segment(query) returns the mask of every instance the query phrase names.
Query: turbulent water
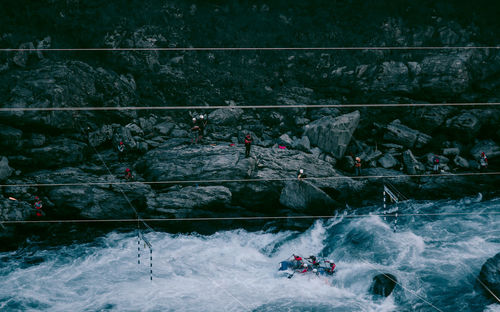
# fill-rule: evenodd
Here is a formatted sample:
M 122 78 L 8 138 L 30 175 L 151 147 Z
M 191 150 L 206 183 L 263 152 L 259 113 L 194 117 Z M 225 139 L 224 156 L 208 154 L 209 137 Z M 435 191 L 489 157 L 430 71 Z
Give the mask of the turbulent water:
M 305 231 L 249 232 L 242 230 L 222 231 L 209 236 L 160 233 L 145 234 L 153 247 L 153 282 L 149 280 L 149 251 L 141 244 L 141 264 L 137 264 L 137 238 L 134 233 L 112 233 L 97 239 L 92 243 L 50 248 L 30 247 L 0 254 L 0 310 L 92 311 L 97 310 L 140 311 L 332 311 L 458 311 L 498 311 L 498 306 L 486 300 L 476 286 L 476 277 L 486 259 L 500 252 L 500 214 L 500 199 L 478 202 L 472 198 L 458 201 L 410 202 L 400 207 L 400 214 L 428 213 L 433 216 L 403 216 L 398 219 L 398 231 L 393 233 L 393 220 L 384 220 L 381 216 L 354 217 L 369 211 L 376 211 L 377 207 L 369 207 L 328 220 L 318 221 Z M 333 259 L 337 265 L 337 274 L 328 280 L 298 275 L 290 279 L 277 277 L 278 262 L 288 257 L 293 253 L 304 255 L 316 254 Z M 371 295 L 370 288 L 373 277 L 381 272 L 395 274 L 399 283 L 392 294 L 387 298 Z M 474 215 L 453 215 L 468 212 L 478 213 Z

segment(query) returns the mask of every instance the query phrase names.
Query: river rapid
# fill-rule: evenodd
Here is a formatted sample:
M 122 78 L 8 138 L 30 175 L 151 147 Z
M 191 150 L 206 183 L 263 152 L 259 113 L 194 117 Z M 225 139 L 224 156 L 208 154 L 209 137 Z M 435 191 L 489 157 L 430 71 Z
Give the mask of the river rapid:
M 482 201 L 479 197 L 448 201 L 410 201 L 400 206 L 397 231 L 393 233 L 394 217 L 383 219 L 381 207 L 366 207 L 355 211 L 348 209 L 336 218 L 316 221 L 303 231 L 277 230 L 269 231 L 225 230 L 209 235 L 150 232 L 143 234 L 152 245 L 153 280 L 150 282 L 150 269 L 149 248 L 141 241 L 141 263 L 138 265 L 138 241 L 136 232 L 111 232 L 90 242 L 48 247 L 28 243 L 18 250 L 0 253 L 0 311 L 299 311 L 498 311 L 500 307 L 486 300 L 477 286 L 476 278 L 484 262 L 500 251 L 500 199 Z M 297 275 L 290 279 L 277 276 L 278 264 L 293 253 L 306 256 L 314 254 L 335 260 L 338 273 L 327 279 Z M 388 298 L 371 295 L 370 290 L 373 277 L 381 273 L 390 273 L 397 277 L 399 283 Z M 433 214 L 424 216 L 407 214 Z

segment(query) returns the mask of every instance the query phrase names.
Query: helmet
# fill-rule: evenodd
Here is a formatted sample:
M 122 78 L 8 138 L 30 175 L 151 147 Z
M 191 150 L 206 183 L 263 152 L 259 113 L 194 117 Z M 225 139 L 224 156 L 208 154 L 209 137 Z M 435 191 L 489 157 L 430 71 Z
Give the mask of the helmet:
M 306 264 L 305 262 L 303 265 L 304 268 L 307 268 L 308 266 L 307 262 Z
M 356 157 L 355 159 L 356 161 L 360 161 L 361 160 L 360 157 Z
M 313 269 L 313 273 L 317 273 L 318 272 L 317 269 Z
M 121 141 L 118 143 L 121 145 L 125 144 Z
M 199 118 L 202 119 L 205 117 L 202 115 L 201 114 Z
M 130 169 L 128 168 L 126 168 L 126 172 L 130 172 Z
M 37 196 L 35 196 L 35 200 L 39 200 L 39 197 Z
M 303 169 L 300 169 L 299 172 L 302 173 L 303 173 Z

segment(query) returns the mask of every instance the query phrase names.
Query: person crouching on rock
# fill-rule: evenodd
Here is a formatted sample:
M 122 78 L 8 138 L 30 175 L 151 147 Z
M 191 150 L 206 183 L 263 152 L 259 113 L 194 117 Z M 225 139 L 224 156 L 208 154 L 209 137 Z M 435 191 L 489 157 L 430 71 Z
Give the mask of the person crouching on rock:
M 36 209 L 36 214 L 39 218 L 40 217 L 43 215 L 43 211 L 42 210 L 43 206 L 42 202 L 37 195 L 35 198 L 34 208 Z
M 133 179 L 133 177 L 130 169 L 128 168 L 126 168 L 125 173 L 125 177 L 124 175 L 125 180 L 129 181 Z
M 480 171 L 486 171 L 486 170 L 488 166 L 488 160 L 484 152 L 481 152 L 480 159 L 479 158 Z
M 360 157 L 356 157 L 355 160 L 354 166 L 355 170 L 355 175 L 357 176 L 361 176 L 362 172 L 361 174 L 361 161 Z
M 297 177 L 299 181 L 301 181 L 306 178 L 306 176 L 303 169 L 300 169 Z
M 200 130 L 200 126 L 199 126 L 196 118 L 194 116 L 192 119 L 192 126 L 191 130 L 192 134 L 192 139 L 191 144 L 194 144 L 198 142 Z
M 252 141 L 251 135 L 249 134 L 247 134 L 244 141 L 245 145 L 245 158 L 248 158 L 250 156 L 250 152 Z
M 123 142 L 124 141 L 120 141 L 117 147 L 118 153 L 118 161 L 121 162 L 124 160 L 125 156 L 125 146 Z

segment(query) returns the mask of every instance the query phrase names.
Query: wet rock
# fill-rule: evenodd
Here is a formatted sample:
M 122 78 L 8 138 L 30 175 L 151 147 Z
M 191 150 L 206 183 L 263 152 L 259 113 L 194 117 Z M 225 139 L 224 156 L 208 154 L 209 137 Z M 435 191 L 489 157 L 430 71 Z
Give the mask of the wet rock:
M 13 172 L 13 170 L 9 165 L 8 159 L 7 158 L 2 156 L 1 158 L 0 156 L 0 181 L 2 181 L 10 177 Z
M 488 259 L 483 265 L 480 272 L 478 278 L 484 285 L 480 285 L 485 291 L 486 296 L 490 297 L 490 298 L 494 299 L 493 294 L 498 298 L 500 295 L 500 252 L 493 257 Z M 489 289 L 487 289 L 483 286 L 485 286 Z M 491 295 L 490 291 L 493 293 Z
M 296 210 L 301 210 L 328 211 L 333 206 L 334 202 L 327 194 L 317 187 L 307 181 L 288 181 L 282 191 L 280 197 L 280 203 L 284 206 Z
M 21 140 L 23 133 L 21 130 L 4 125 L 0 125 L 0 146 L 1 146 L 8 150 L 15 149 L 17 149 L 21 144 Z
M 373 284 L 372 282 L 371 290 L 373 294 L 382 296 L 387 297 L 391 294 L 397 284 L 397 278 L 393 275 L 389 273 L 383 273 L 385 274 L 380 274 L 376 275 L 373 279 Z
M 458 155 L 454 157 L 453 162 L 456 166 L 460 168 L 467 169 L 470 167 L 470 164 L 468 160 Z
M 43 59 L 44 58 L 43 53 L 44 52 L 40 50 L 42 49 L 46 49 L 50 48 L 51 44 L 51 38 L 49 35 L 42 40 L 39 41 L 37 45 L 37 49 L 40 49 L 36 51 L 39 59 Z
M 360 119 L 360 115 L 359 110 L 351 113 L 334 118 L 329 116 L 326 116 L 313 122 L 305 127 L 305 134 L 309 139 L 312 145 L 318 146 L 320 148 L 325 152 L 329 153 L 338 159 L 343 156 L 351 139 L 352 135 L 357 127 Z
M 443 151 L 443 155 L 446 156 L 456 156 L 460 154 L 460 149 L 458 147 L 454 147 L 452 148 L 444 148 Z
M 177 191 L 173 191 L 166 193 L 162 193 L 157 196 L 157 201 L 161 203 L 161 207 L 182 209 L 203 208 L 207 208 L 213 206 L 217 207 L 220 209 L 231 202 L 232 195 L 229 189 L 223 186 L 203 186 L 198 187 L 194 186 L 188 186 Z M 157 211 L 163 211 L 160 207 Z
M 32 165 L 41 168 L 54 167 L 64 165 L 81 163 L 84 158 L 84 151 L 86 147 L 84 143 L 65 138 L 60 138 L 43 147 L 35 148 L 30 149 L 28 153 L 32 158 L 31 162 L 23 165 L 25 166 Z
M 40 147 L 44 145 L 46 140 L 46 139 L 45 135 L 38 133 L 32 133 L 29 140 L 28 145 L 34 147 Z
M 134 123 L 129 123 L 131 124 L 127 124 L 126 127 L 127 128 L 129 129 L 132 136 L 143 136 L 144 134 L 143 130 L 136 124 Z
M 386 131 L 384 135 L 384 140 L 397 143 L 409 148 L 415 147 L 419 148 L 429 143 L 432 138 L 430 136 L 420 132 L 420 131 L 412 129 L 402 124 L 401 124 L 399 120 L 395 120 L 386 126 Z
M 407 174 L 409 174 L 413 175 L 418 174 L 424 171 L 425 170 L 425 166 L 418 161 L 410 150 L 408 150 L 403 153 L 403 159 L 404 169 Z
M 378 162 L 382 167 L 387 169 L 392 168 L 398 165 L 398 162 L 396 158 L 390 154 L 385 154 L 384 156 L 378 159 Z
M 500 157 L 500 146 L 497 144 L 492 140 L 483 140 L 478 143 L 470 150 L 470 154 L 474 159 L 478 159 L 480 156 L 482 151 L 485 153 L 488 159 L 492 159 Z
M 236 108 L 232 108 L 222 109 L 222 108 L 215 110 L 208 115 L 208 119 L 211 123 L 219 125 L 232 125 L 238 123 L 240 119 L 241 115 L 243 115 L 244 111 L 242 109 L 238 108 L 234 107 Z

